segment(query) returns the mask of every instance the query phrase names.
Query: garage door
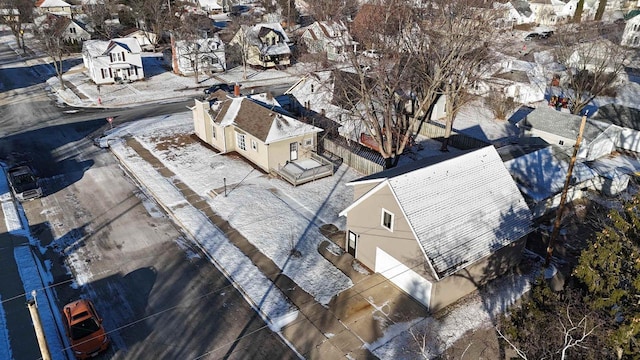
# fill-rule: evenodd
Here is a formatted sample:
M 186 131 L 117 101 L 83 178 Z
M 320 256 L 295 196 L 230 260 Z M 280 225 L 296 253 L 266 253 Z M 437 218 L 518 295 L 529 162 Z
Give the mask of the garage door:
M 430 300 L 432 283 L 425 279 L 414 271 L 409 268 L 381 249 L 377 247 L 376 251 L 375 272 L 382 274 L 382 275 L 428 308 L 430 308 Z

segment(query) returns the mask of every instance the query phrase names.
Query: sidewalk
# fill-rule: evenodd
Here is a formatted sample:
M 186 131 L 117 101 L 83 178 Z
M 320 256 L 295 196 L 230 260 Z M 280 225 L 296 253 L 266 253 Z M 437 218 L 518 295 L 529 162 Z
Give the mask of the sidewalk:
M 262 253 L 211 208 L 207 201 L 181 182 L 175 174 L 165 167 L 163 163 L 133 138 L 128 138 L 127 145 L 155 169 L 174 184 L 191 206 L 199 210 L 227 236 L 228 240 L 241 250 L 299 311 L 297 319 L 282 328 L 281 334 L 303 357 L 311 359 L 323 359 L 344 358 L 371 359 L 377 358 L 367 348 L 368 344 L 374 343 L 384 335 L 383 331 L 394 323 L 406 322 L 417 318 L 429 316 L 426 309 L 378 274 L 367 274 L 363 268 L 357 268 L 351 255 L 343 252 L 328 240 L 320 244 L 319 252 L 352 279 L 354 286 L 338 295 L 326 307 L 316 302 L 312 296 L 304 291 L 278 268 L 273 261 Z M 136 176 L 134 169 L 128 169 L 144 187 L 146 179 Z M 340 241 L 342 234 L 334 233 L 331 237 Z
M 44 266 L 29 242 L 29 225 L 21 222 L 19 205 L 9 192 L 4 174 L 0 172 L 0 216 L 6 220 L 0 223 L 0 290 L 0 330 L 7 330 L 5 336 L 0 336 L 0 340 L 9 339 L 7 344 L 0 343 L 0 359 L 36 359 L 42 357 L 39 347 L 33 322 L 26 304 L 28 300 L 33 299 L 32 290 L 36 295 L 38 312 L 51 357 L 58 360 L 67 359 L 67 352 L 63 345 L 60 330 L 57 325 L 56 315 L 57 309 L 51 290 L 46 287 L 47 280 L 42 277 L 41 270 Z

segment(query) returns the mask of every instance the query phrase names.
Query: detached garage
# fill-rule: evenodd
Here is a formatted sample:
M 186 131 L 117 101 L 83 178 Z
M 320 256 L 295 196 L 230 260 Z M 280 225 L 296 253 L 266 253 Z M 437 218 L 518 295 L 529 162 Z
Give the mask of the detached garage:
M 347 217 L 347 235 L 344 248 L 364 265 L 385 277 L 434 312 L 456 301 L 519 262 L 526 238 L 531 229 L 531 214 L 523 198 L 495 149 L 491 146 L 477 150 L 434 157 L 358 179 L 347 184 L 354 187 L 355 202 L 339 214 Z

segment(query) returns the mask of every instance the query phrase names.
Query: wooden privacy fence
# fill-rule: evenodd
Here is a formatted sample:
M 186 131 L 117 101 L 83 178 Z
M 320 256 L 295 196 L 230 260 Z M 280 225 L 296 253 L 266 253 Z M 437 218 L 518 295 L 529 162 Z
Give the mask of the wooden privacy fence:
M 355 170 L 365 175 L 373 174 L 384 170 L 384 159 L 379 153 L 364 146 L 354 141 L 349 142 L 341 136 L 325 136 L 321 142 L 319 152 L 325 157 L 328 155 L 340 157 L 344 163 Z M 481 148 L 490 144 L 487 142 L 452 131 L 449 141 L 450 146 L 464 150 Z M 445 129 L 443 124 L 425 122 L 422 126 L 419 133 L 421 135 L 435 140 L 442 141 L 444 137 Z
M 348 142 L 343 137 L 332 137 L 334 138 L 325 137 L 322 142 L 323 151 L 342 158 L 343 162 L 353 169 L 363 174 L 368 175 L 382 171 L 384 168 L 384 160 L 380 154 L 357 143 L 352 141 Z

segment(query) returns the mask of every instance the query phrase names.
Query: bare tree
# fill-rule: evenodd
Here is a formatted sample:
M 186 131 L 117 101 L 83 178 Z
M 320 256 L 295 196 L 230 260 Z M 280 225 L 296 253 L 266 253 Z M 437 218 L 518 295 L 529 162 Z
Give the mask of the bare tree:
M 508 97 L 504 92 L 500 92 L 496 94 L 484 98 L 484 103 L 492 112 L 495 118 L 499 120 L 505 120 L 513 111 L 519 107 L 519 104 L 515 101 L 513 97 Z
M 70 20 L 61 16 L 50 15 L 46 17 L 44 21 L 38 26 L 33 26 L 33 32 L 34 38 L 39 46 L 39 48 L 51 58 L 60 84 L 60 88 L 64 91 L 65 87 L 63 79 L 63 66 L 64 56 L 70 51 L 70 47 L 63 35 Z
M 26 49 L 24 39 L 24 32 L 27 24 L 31 23 L 33 20 L 33 13 L 34 9 L 33 2 L 29 0 L 0 0 L 0 8 L 6 9 L 8 13 L 0 16 L 0 24 L 4 24 L 8 26 L 15 37 L 19 47 L 26 53 Z
M 208 54 L 212 51 L 206 47 L 208 35 L 214 31 L 213 25 L 208 17 L 187 13 L 182 15 L 179 27 L 175 29 L 172 35 L 177 39 L 173 43 L 179 45 L 172 46 L 173 56 L 180 56 L 189 64 L 193 72 L 195 83 L 199 84 L 199 75 L 201 71 L 201 62 L 204 54 Z
M 556 55 L 558 62 L 565 66 L 566 70 L 559 84 L 559 89 L 565 97 L 570 100 L 570 111 L 574 114 L 580 114 L 585 107 L 597 96 L 607 96 L 615 95 L 615 90 L 618 84 L 619 76 L 624 70 L 624 66 L 629 54 L 626 49 L 605 39 L 599 39 L 589 43 L 580 43 L 576 45 L 570 45 L 564 42 L 556 48 Z
M 598 5 L 594 19 L 596 21 L 601 21 L 607 4 L 607 0 L 600 0 L 598 4 Z M 581 0 L 583 1 L 585 0 Z
M 227 48 L 227 52 L 232 62 L 240 62 L 243 68 L 243 79 L 247 80 L 247 72 L 248 58 L 251 54 L 252 41 L 250 37 L 251 23 L 248 18 L 240 17 L 231 28 L 230 31 L 235 31 L 235 35 L 233 37 L 228 43 Z
M 88 20 L 88 23 L 93 31 L 93 33 L 103 40 L 112 39 L 119 29 L 119 26 L 113 22 L 114 18 L 113 14 L 117 14 L 117 0 L 102 0 L 104 1 L 89 3 L 85 3 L 82 5 L 82 9 Z
M 145 35 L 149 41 L 151 43 L 156 46 L 162 34 L 165 30 L 174 28 L 175 17 L 170 10 L 170 1 L 164 0 L 131 0 L 130 5 L 138 20 L 138 27 L 145 31 Z M 157 35 L 154 37 L 149 36 L 149 32 Z
M 357 0 L 323 0 L 319 1 L 314 1 L 308 2 L 308 12 L 316 21 L 325 21 L 332 20 L 336 21 L 353 17 L 357 13 L 358 5 Z
M 560 341 L 556 341 L 557 348 L 552 348 L 548 355 L 559 354 L 561 360 L 570 359 L 574 358 L 575 354 L 571 354 L 571 351 L 577 348 L 584 350 L 590 348 L 587 346 L 589 338 L 593 336 L 598 326 L 590 319 L 588 315 L 584 315 L 578 319 L 575 319 L 570 306 L 567 306 L 565 310 L 565 318 L 558 318 L 556 327 L 559 328 L 559 333 L 554 335 Z M 499 337 L 505 341 L 516 353 L 521 358 L 527 360 L 528 358 L 526 351 L 521 348 L 516 344 L 508 339 L 506 335 L 502 333 L 500 329 L 496 328 Z M 536 355 L 531 358 L 538 358 Z
M 480 0 L 461 0 L 453 1 L 437 0 L 431 3 L 431 7 L 423 9 L 426 20 L 420 29 L 423 34 L 422 41 L 414 44 L 413 50 L 419 60 L 418 75 L 420 82 L 416 88 L 419 98 L 419 106 L 415 114 L 421 122 L 429 118 L 440 97 L 444 96 L 446 113 L 445 134 L 441 150 L 447 151 L 449 139 L 452 131 L 453 121 L 461 108 L 473 99 L 467 87 L 483 77 L 488 69 L 487 65 L 493 61 L 489 49 L 489 40 L 494 38 L 497 29 L 495 25 L 498 16 L 492 9 L 484 7 L 484 2 Z

